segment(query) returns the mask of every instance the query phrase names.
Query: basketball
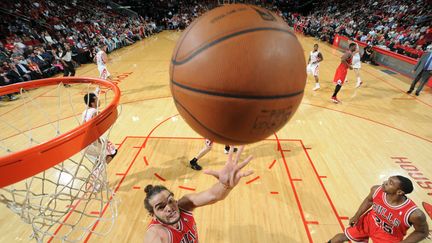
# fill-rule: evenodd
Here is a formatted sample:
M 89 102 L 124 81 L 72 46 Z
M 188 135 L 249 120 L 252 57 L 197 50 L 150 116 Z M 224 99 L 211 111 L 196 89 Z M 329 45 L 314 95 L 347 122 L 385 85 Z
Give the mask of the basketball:
M 302 47 L 294 34 L 284 20 L 269 10 L 255 6 L 239 4 L 221 6 L 208 12 L 190 24 L 180 37 L 173 52 L 170 68 L 170 87 L 175 104 L 180 114 L 191 128 L 202 136 L 219 143 L 236 145 L 252 143 L 265 139 L 283 127 L 290 119 L 298 108 L 303 96 L 306 79 L 306 64 Z

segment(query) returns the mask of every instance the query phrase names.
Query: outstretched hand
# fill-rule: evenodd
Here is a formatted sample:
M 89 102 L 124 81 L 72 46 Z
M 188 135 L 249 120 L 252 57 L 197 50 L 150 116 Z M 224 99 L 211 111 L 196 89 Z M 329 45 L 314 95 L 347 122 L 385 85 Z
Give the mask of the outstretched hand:
M 253 174 L 253 170 L 241 171 L 252 159 L 252 156 L 248 156 L 243 162 L 239 163 L 238 162 L 245 146 L 240 146 L 234 159 L 233 154 L 234 147 L 232 145 L 228 155 L 228 159 L 224 167 L 220 171 L 208 170 L 204 171 L 205 174 L 211 175 L 217 178 L 219 182 L 228 187 L 231 188 L 235 187 L 239 182 L 242 177 L 246 177 Z

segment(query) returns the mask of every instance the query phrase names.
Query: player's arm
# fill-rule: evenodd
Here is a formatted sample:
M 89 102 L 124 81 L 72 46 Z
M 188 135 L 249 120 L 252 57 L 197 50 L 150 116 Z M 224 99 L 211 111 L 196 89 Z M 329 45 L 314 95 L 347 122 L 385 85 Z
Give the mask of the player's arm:
M 366 211 L 370 209 L 373 204 L 373 195 L 378 188 L 379 187 L 381 187 L 378 185 L 376 185 L 372 187 L 368 196 L 364 199 L 359 208 L 353 217 L 349 220 L 349 224 L 352 226 L 356 224 L 358 220 Z
M 318 53 L 318 58 L 317 63 L 318 63 L 324 60 L 323 58 L 323 54 L 322 56 L 321 52 Z
M 416 209 L 410 216 L 408 220 L 413 225 L 414 229 L 414 231 L 410 234 L 402 241 L 400 242 L 406 243 L 410 243 L 419 242 L 427 237 L 428 237 L 429 232 L 429 228 L 427 223 L 425 214 L 421 211 L 422 210 Z
M 147 231 L 144 238 L 144 243 L 169 243 L 169 236 L 167 230 L 162 228 L 162 226 L 151 226 Z
M 341 58 L 341 62 L 344 63 L 349 67 L 350 67 L 351 70 L 352 68 L 352 66 L 346 61 L 350 58 L 351 54 L 348 52 L 346 52 Z
M 191 194 L 186 195 L 181 198 L 178 203 L 179 207 L 185 210 L 190 211 L 198 207 L 209 205 L 221 200 L 225 199 L 230 192 L 239 182 L 241 178 L 251 175 L 254 171 L 241 171 L 251 160 L 253 156 L 250 156 L 242 162 L 238 163 L 239 159 L 244 147 L 240 147 L 237 153 L 235 158 L 233 158 L 233 146 L 231 146 L 227 162 L 222 170 L 218 171 L 205 171 L 206 174 L 212 175 L 220 180 L 209 189 L 205 191 L 197 193 Z
M 103 53 L 101 57 L 102 57 L 102 60 L 104 64 L 107 64 L 108 60 L 107 54 L 105 53 Z

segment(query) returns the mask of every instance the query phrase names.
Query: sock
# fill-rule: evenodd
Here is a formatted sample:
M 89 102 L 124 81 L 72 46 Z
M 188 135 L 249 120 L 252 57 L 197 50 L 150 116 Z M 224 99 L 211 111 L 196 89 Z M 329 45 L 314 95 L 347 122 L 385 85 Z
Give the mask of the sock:
M 225 150 L 229 151 L 230 147 L 229 145 L 225 145 Z
M 361 82 L 361 78 L 359 76 L 357 79 L 358 84 L 359 83 Z
M 336 97 L 338 92 L 339 92 L 342 86 L 338 84 L 337 86 L 336 84 L 335 90 L 332 97 Z

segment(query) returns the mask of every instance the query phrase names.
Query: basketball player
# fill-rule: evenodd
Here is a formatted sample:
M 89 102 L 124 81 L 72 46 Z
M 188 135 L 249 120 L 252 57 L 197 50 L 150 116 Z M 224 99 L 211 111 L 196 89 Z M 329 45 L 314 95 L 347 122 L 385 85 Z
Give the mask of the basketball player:
M 350 240 L 354 242 L 367 242 L 370 237 L 374 243 L 416 242 L 419 242 L 428 236 L 429 230 L 425 215 L 413 202 L 405 196 L 413 191 L 413 186 L 411 181 L 405 177 L 399 175 L 389 177 L 387 181 L 384 181 L 382 185 L 377 185 L 372 187 L 368 196 L 366 197 L 356 213 L 349 221 L 350 226 L 345 229 L 345 233 L 336 234 L 329 242 L 331 243 L 342 242 Z M 415 230 L 404 239 L 407 231 L 412 225 Z
M 337 95 L 341 88 L 345 80 L 347 73 L 348 68 L 352 70 L 353 69 L 352 64 L 352 59 L 353 53 L 356 49 L 356 43 L 353 43 L 349 44 L 349 49 L 341 58 L 341 62 L 336 71 L 333 82 L 336 84 L 334 93 L 333 94 L 331 98 L 331 99 L 334 103 L 338 103 L 341 102 L 337 99 Z
M 98 95 L 100 91 L 98 87 L 94 93 L 88 93 L 84 95 L 84 101 L 87 107 L 85 111 L 83 112 L 82 117 L 82 122 L 86 122 L 93 118 L 99 113 L 98 108 L 99 104 L 98 103 Z M 85 153 L 91 157 L 96 160 L 99 158 L 101 151 L 102 147 L 100 147 L 104 145 L 104 138 L 100 137 L 86 148 Z M 108 165 L 117 153 L 117 150 L 113 144 L 109 141 L 107 141 L 105 147 L 106 145 L 106 154 L 105 161 Z
M 108 79 L 111 80 L 110 73 L 108 72 L 106 64 L 108 60 L 106 52 L 107 48 L 108 47 L 104 44 L 101 44 L 98 46 L 99 50 L 95 57 L 98 69 L 100 74 L 100 78 L 106 80 Z
M 145 189 L 146 194 L 144 205 L 148 212 L 153 217 L 148 227 L 144 240 L 145 243 L 174 243 L 199 242 L 196 225 L 192 211 L 196 208 L 212 204 L 225 199 L 231 191 L 239 182 L 244 177 L 251 175 L 254 171 L 241 171 L 251 160 L 253 156 L 250 156 L 240 163 L 238 163 L 239 159 L 244 147 L 242 145 L 234 159 L 233 156 L 233 148 L 230 149 L 227 162 L 224 167 L 219 171 L 205 171 L 206 174 L 212 175 L 218 179 L 217 183 L 207 190 L 202 192 L 184 195 L 179 201 L 175 200 L 173 193 L 163 186 L 159 185 L 147 185 Z
M 319 64 L 322 60 L 323 62 L 323 57 L 319 50 L 318 49 L 318 44 L 314 44 L 314 50 L 310 52 L 309 59 L 308 58 L 307 72 L 313 75 L 315 79 L 315 86 L 313 89 L 313 91 L 320 89 L 319 78 L 318 79 Z
M 213 145 L 213 141 L 209 140 L 210 139 L 205 139 L 205 147 L 199 152 L 197 156 L 193 158 L 190 162 L 191 168 L 195 170 L 200 170 L 203 168 L 197 163 L 199 159 L 200 159 L 206 154 L 212 150 Z M 230 147 L 229 145 L 225 145 L 224 151 L 226 155 L 227 154 L 228 154 Z M 236 152 L 238 148 L 234 148 L 234 152 Z
M 361 63 L 360 50 L 358 44 L 356 44 L 356 49 L 353 54 L 352 62 L 352 66 L 355 73 L 357 82 L 356 84 L 356 88 L 358 88 L 364 83 L 361 81 L 360 74 Z M 347 82 L 346 78 L 345 81 L 346 82 Z

